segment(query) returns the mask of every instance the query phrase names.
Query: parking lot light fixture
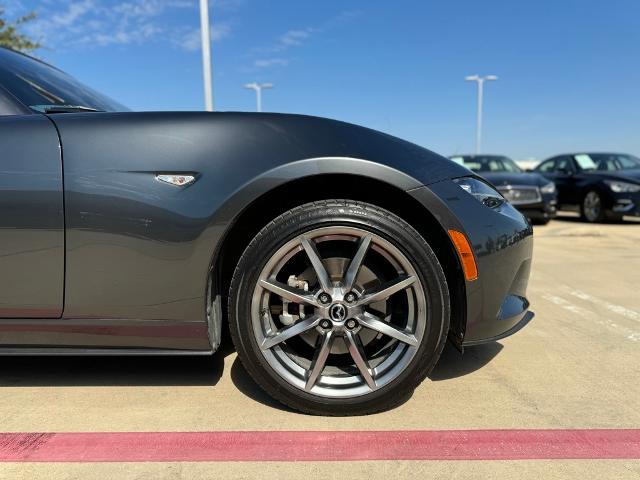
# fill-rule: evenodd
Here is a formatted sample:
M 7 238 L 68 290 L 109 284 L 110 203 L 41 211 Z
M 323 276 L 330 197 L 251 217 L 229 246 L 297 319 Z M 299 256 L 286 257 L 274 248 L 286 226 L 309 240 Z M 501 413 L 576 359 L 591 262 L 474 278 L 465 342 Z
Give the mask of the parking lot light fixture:
M 203 77 L 204 86 L 205 108 L 206 111 L 213 111 L 213 98 L 211 66 L 211 52 L 210 45 L 211 41 L 210 34 L 209 9 L 208 0 L 200 0 L 201 37 L 202 47 Z
M 476 136 L 476 144 L 475 153 L 479 155 L 481 148 L 482 117 L 483 103 L 483 89 L 485 81 L 494 81 L 498 79 L 498 77 L 494 75 L 490 75 L 483 77 L 478 76 L 480 75 L 472 75 L 465 77 L 465 81 L 475 81 L 477 84 L 477 113 Z
M 253 82 L 251 83 L 244 84 L 244 88 L 251 89 L 256 92 L 256 111 L 261 113 L 262 109 L 262 89 L 269 89 L 275 86 L 271 83 L 261 83 Z

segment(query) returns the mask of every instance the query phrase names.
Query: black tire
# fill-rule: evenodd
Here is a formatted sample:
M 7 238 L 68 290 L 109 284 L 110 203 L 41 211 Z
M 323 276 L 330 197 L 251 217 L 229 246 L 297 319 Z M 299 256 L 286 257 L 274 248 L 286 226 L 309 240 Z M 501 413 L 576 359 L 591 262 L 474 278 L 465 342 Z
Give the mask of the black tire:
M 228 308 L 231 335 L 241 361 L 255 382 L 271 396 L 287 406 L 309 414 L 339 416 L 371 414 L 391 408 L 404 402 L 433 369 L 444 347 L 449 327 L 449 296 L 444 273 L 433 250 L 415 229 L 394 214 L 373 205 L 349 200 L 327 200 L 306 204 L 295 208 L 276 218 L 261 230 L 244 251 L 232 278 Z M 347 398 L 331 398 L 310 393 L 287 382 L 265 359 L 254 333 L 251 312 L 252 299 L 260 274 L 271 257 L 284 245 L 298 236 L 313 229 L 333 226 L 358 228 L 383 238 L 404 254 L 417 273 L 426 301 L 426 321 L 422 338 L 411 360 L 397 376 L 387 384 L 366 394 Z

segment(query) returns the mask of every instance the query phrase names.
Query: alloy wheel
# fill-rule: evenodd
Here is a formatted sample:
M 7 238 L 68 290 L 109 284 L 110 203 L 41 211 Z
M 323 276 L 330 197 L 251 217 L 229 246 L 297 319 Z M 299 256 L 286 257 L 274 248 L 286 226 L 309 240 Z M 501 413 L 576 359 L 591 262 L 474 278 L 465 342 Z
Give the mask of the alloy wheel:
M 593 191 L 589 191 L 585 197 L 583 203 L 583 209 L 584 215 L 587 220 L 591 222 L 597 221 L 601 214 L 601 201 L 600 197 L 598 193 Z
M 421 343 L 428 321 L 424 290 L 417 272 L 399 248 L 383 237 L 359 228 L 342 226 L 316 228 L 287 242 L 270 257 L 261 272 L 252 297 L 251 308 L 253 333 L 264 358 L 276 373 L 290 384 L 310 394 L 334 398 L 348 398 L 367 394 L 392 382 L 411 362 Z

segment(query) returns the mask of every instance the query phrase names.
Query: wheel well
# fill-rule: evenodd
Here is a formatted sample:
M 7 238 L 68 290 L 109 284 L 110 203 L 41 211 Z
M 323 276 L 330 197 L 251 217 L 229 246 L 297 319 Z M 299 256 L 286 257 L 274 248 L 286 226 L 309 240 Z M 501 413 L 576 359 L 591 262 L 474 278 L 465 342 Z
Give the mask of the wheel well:
M 444 270 L 449 289 L 451 309 L 451 330 L 454 342 L 459 343 L 464 335 L 466 323 L 466 302 L 464 278 L 457 254 L 447 234 L 433 215 L 408 193 L 387 183 L 366 177 L 344 174 L 327 174 L 297 179 L 274 188 L 257 199 L 242 211 L 226 234 L 213 260 L 214 284 L 214 297 L 219 294 L 222 299 L 223 318 L 226 318 L 227 299 L 232 275 L 242 253 L 258 232 L 270 221 L 291 208 L 313 201 L 335 198 L 345 198 L 370 203 L 390 211 L 409 223 L 426 239 L 436 255 Z

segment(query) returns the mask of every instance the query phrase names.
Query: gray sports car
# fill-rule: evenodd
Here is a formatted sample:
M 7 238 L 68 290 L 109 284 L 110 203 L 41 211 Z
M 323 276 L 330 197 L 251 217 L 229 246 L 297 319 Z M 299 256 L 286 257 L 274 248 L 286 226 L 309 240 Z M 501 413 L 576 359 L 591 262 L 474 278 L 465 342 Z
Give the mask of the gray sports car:
M 428 150 L 383 133 L 337 121 L 301 115 L 230 113 L 132 112 L 53 67 L 23 54 L 0 48 L 0 353 L 7 355 L 156 355 L 210 354 L 220 347 L 222 327 L 228 324 L 237 353 L 254 380 L 272 396 L 295 409 L 316 414 L 341 415 L 364 414 L 390 408 L 406 399 L 435 365 L 448 337 L 458 348 L 499 339 L 521 329 L 532 317 L 526 295 L 532 252 L 532 229 L 524 217 L 493 188 L 467 169 Z

